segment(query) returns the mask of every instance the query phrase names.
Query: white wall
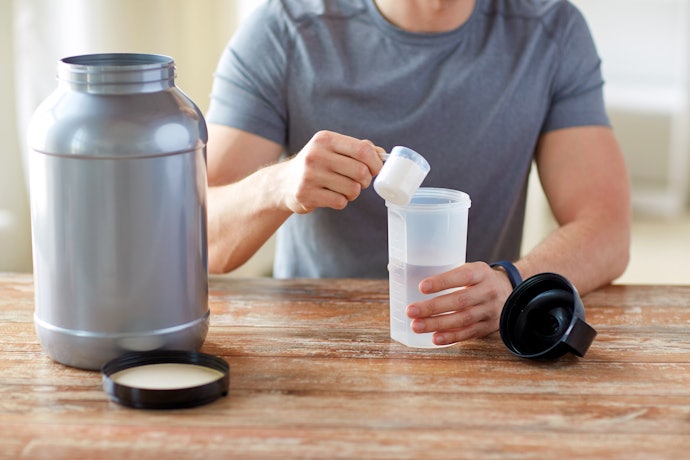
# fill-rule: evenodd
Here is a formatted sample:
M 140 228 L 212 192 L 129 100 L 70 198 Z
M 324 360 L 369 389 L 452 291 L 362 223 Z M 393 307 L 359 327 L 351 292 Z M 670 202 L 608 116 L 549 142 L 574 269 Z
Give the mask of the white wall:
M 690 196 L 690 0 L 572 0 L 583 12 L 592 30 L 603 64 L 603 71 L 606 82 L 605 95 L 612 122 L 627 158 L 632 179 L 634 209 L 641 213 L 671 217 L 686 213 Z
M 11 66 L 3 65 L 0 68 L 0 270 L 27 272 L 31 271 L 30 229 L 27 191 L 19 151 L 19 143 L 14 105 L 14 81 Z M 11 63 L 13 55 L 12 44 L 12 29 L 13 3 L 9 1 L 0 1 L 0 62 Z
M 240 0 L 0 0 L 0 82 L 0 271 L 31 271 L 28 199 L 20 152 L 25 146 L 25 132 L 31 114 L 36 107 L 55 87 L 55 69 L 58 58 L 70 55 L 100 52 L 144 52 L 166 54 L 174 57 L 177 67 L 177 84 L 206 112 L 213 72 L 221 52 L 236 27 Z

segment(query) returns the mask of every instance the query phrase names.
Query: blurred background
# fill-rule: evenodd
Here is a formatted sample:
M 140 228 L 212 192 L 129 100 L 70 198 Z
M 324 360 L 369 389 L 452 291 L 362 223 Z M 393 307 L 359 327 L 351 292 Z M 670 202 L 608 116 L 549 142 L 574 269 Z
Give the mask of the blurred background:
M 55 70 L 58 59 L 71 55 L 101 52 L 139 52 L 165 54 L 173 57 L 177 65 L 177 84 L 206 112 L 213 73 L 220 54 L 237 26 L 259 0 L 17 0 L 0 0 L 0 117 L 0 271 L 31 272 L 31 241 L 25 161 L 27 155 L 25 133 L 32 111 L 56 87 Z M 633 211 L 634 215 L 632 257 L 629 268 L 618 282 L 645 284 L 690 284 L 690 0 L 573 0 L 588 20 L 603 60 L 607 104 L 615 130 L 625 152 L 633 186 Z M 537 180 L 534 176 L 530 183 L 524 250 L 528 250 L 555 226 Z M 272 240 L 260 253 L 230 276 L 270 276 L 272 257 Z

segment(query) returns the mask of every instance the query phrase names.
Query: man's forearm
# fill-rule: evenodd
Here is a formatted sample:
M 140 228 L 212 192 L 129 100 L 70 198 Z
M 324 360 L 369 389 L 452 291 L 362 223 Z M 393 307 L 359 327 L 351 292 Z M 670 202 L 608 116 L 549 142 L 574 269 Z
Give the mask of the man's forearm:
M 577 288 L 580 293 L 584 294 L 614 280 L 622 274 L 628 263 L 629 257 L 630 235 L 629 218 L 626 211 L 620 209 L 615 216 L 603 216 L 577 220 L 562 226 L 549 235 L 531 251 L 519 260 L 516 265 L 524 279 L 542 272 L 556 272 L 568 278 Z
M 267 167 L 236 183 L 208 188 L 208 242 L 209 272 L 214 273 L 226 273 L 239 267 L 252 257 L 292 213 L 288 210 L 281 208 L 279 200 L 275 195 L 275 184 L 271 179 L 271 167 Z

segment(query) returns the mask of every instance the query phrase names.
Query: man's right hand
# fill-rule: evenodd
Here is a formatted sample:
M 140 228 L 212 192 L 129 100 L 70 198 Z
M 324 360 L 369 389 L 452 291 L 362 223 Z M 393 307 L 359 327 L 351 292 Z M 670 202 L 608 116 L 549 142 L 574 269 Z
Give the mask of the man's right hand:
M 382 166 L 382 161 L 379 154 L 385 150 L 366 140 L 362 140 L 329 131 L 317 132 L 299 153 L 276 167 L 280 169 L 280 179 L 283 190 L 285 206 L 293 212 L 301 214 L 309 213 L 320 206 L 339 210 L 344 208 L 359 196 L 362 190 L 370 186 L 373 179 L 379 172 Z

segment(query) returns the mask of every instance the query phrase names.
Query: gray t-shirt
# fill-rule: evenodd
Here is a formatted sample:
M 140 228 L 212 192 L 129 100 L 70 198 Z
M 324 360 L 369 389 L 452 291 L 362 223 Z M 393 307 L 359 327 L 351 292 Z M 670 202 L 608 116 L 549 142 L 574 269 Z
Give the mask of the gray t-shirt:
M 318 130 L 330 130 L 371 141 L 388 150 L 400 144 L 418 151 L 430 162 L 431 170 L 422 186 L 458 189 L 471 195 L 467 252 L 467 261 L 518 259 L 523 227 L 527 179 L 538 137 L 547 131 L 576 126 L 609 124 L 603 101 L 600 62 L 585 20 L 573 5 L 563 0 L 478 0 L 469 21 L 454 31 L 434 34 L 412 33 L 397 28 L 380 15 L 373 0 L 268 0 L 239 28 L 222 56 L 215 77 L 207 121 L 243 129 L 284 145 L 288 155 L 297 153 Z M 371 186 L 344 210 L 318 209 L 306 215 L 292 215 L 278 232 L 274 277 L 387 277 L 387 208 Z

